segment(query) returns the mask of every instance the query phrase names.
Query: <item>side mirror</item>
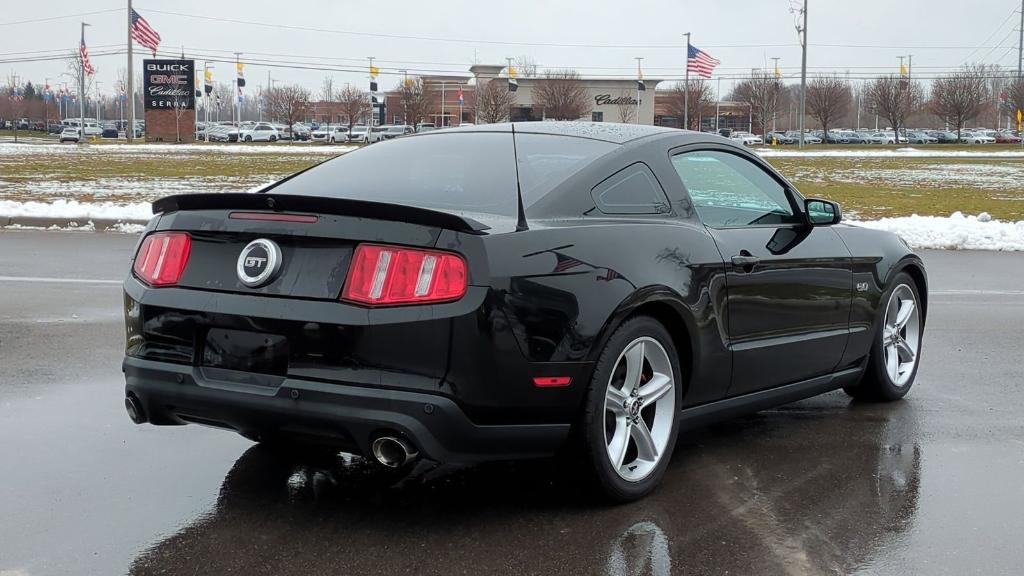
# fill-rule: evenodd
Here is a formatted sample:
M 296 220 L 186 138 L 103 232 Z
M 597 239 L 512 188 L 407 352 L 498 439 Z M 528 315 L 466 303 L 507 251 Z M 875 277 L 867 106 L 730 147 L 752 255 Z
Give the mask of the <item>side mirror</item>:
M 809 224 L 813 226 L 825 226 L 837 224 L 841 221 L 842 217 L 841 207 L 836 203 L 831 201 L 820 199 L 805 199 L 805 210 Z

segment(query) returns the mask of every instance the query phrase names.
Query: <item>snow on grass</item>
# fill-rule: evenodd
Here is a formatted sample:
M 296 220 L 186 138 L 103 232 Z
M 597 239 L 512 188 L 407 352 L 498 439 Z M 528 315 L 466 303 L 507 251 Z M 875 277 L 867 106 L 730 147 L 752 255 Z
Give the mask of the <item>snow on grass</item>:
M 806 149 L 802 151 L 797 149 L 760 148 L 754 150 L 763 157 L 833 157 L 856 158 L 1024 158 L 1024 149 L 1018 150 L 985 150 L 982 145 L 976 150 L 953 150 L 937 148 L 921 149 L 911 147 L 892 149 L 867 149 L 861 150 L 848 148 L 832 150 L 822 148 Z
M 203 143 L 187 144 L 99 144 L 95 145 L 53 144 L 17 144 L 6 142 L 0 144 L 0 155 L 11 154 L 101 154 L 105 153 L 120 154 L 154 154 L 163 155 L 171 153 L 194 152 L 229 154 L 243 153 L 248 154 L 313 154 L 336 155 L 357 149 L 357 146 L 339 145 L 325 145 L 294 147 L 288 144 L 207 144 Z
M 893 232 L 899 235 L 912 247 L 918 249 L 1024 251 L 1024 221 L 1010 222 L 993 219 L 989 214 L 983 212 L 976 216 L 955 212 L 950 217 L 926 216 L 893 217 L 870 221 L 849 221 L 854 225 Z
M 50 218 L 76 220 L 104 219 L 139 222 L 148 220 L 153 216 L 151 204 L 147 202 L 129 203 L 101 202 L 82 202 L 75 200 L 58 200 L 51 202 L 40 202 L 36 201 L 20 202 L 8 200 L 0 200 L 0 217 L 19 218 Z

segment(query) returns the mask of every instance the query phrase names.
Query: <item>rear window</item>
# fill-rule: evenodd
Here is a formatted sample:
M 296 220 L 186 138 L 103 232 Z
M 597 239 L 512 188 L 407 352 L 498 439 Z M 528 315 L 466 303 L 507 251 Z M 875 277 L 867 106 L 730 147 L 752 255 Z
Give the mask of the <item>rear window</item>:
M 386 202 L 454 212 L 476 212 L 515 217 L 518 213 L 515 157 L 518 149 L 520 179 L 525 206 L 529 207 L 570 176 L 597 157 L 615 149 L 617 145 L 602 141 L 560 136 L 516 134 L 515 150 L 511 133 L 464 132 L 460 133 L 440 133 L 386 141 L 346 154 L 292 178 L 273 189 L 274 193 L 321 196 Z

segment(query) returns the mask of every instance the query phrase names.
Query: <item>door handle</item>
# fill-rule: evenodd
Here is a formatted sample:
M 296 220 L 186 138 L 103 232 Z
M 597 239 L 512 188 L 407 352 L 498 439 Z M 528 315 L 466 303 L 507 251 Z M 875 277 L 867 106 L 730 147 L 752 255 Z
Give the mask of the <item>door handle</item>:
M 758 257 L 747 254 L 742 254 L 738 255 L 731 256 L 731 261 L 734 266 L 748 269 L 760 263 L 760 259 Z

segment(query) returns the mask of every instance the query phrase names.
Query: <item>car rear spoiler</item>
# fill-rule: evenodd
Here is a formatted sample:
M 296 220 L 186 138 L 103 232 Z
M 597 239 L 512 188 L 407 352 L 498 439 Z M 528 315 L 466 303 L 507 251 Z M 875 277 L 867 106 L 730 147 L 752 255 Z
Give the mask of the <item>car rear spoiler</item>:
M 267 193 L 206 193 L 173 195 L 155 201 L 152 206 L 154 215 L 178 211 L 197 210 L 264 210 L 342 215 L 392 221 L 399 221 L 430 226 L 436 226 L 452 230 L 482 235 L 490 227 L 472 218 L 454 213 L 405 205 L 354 199 Z

